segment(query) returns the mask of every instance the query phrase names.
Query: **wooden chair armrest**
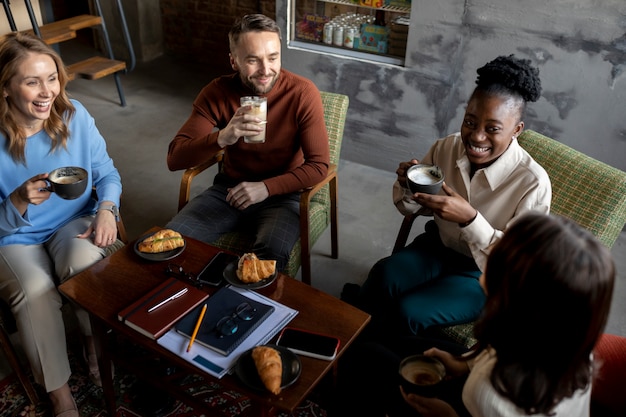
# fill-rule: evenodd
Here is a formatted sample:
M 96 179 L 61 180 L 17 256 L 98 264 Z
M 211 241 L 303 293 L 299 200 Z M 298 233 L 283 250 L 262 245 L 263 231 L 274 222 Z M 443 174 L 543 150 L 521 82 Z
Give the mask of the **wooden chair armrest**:
M 223 151 L 221 151 L 205 162 L 193 167 L 186 169 L 181 179 L 179 195 L 178 212 L 188 203 L 190 196 L 190 189 L 193 178 L 194 178 L 208 168 L 217 163 L 221 165 L 223 158 Z
M 300 213 L 301 223 L 303 218 L 307 220 L 308 225 L 308 219 L 309 207 L 311 198 L 327 184 L 337 176 L 337 168 L 336 164 L 330 164 L 327 173 L 326 177 L 321 181 L 315 185 L 307 188 L 302 191 L 300 199 Z
M 413 223 L 417 216 L 416 212 L 415 214 L 410 214 L 405 216 L 402 222 L 401 227 L 398 233 L 397 237 L 392 253 L 395 253 L 406 246 L 406 242 L 412 227 Z

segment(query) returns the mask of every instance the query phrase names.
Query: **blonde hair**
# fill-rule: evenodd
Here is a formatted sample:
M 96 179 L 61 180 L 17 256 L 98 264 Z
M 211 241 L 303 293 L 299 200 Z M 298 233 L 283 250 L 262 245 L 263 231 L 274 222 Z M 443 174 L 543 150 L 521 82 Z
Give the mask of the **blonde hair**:
M 61 147 L 66 148 L 66 144 L 70 134 L 68 126 L 69 122 L 74 115 L 75 109 L 69 99 L 65 89 L 68 79 L 68 74 L 61 58 L 55 51 L 39 38 L 32 35 L 16 32 L 0 36 L 0 88 L 3 90 L 7 88 L 12 79 L 17 73 L 19 64 L 31 53 L 36 54 L 44 54 L 50 56 L 56 64 L 60 86 L 60 91 L 53 103 L 49 118 L 45 120 L 43 126 L 45 131 L 51 139 L 51 152 Z M 0 101 L 0 129 L 8 139 L 7 151 L 14 160 L 25 163 L 25 155 L 26 135 L 19 127 L 15 119 L 10 100 L 6 98 Z

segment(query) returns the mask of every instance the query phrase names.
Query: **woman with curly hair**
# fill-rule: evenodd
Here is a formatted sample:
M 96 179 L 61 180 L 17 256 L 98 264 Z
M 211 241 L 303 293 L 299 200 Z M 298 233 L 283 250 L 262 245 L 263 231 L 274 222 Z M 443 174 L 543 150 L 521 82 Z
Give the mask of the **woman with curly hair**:
M 406 174 L 408 168 L 418 163 L 417 159 L 400 163 L 393 189 L 393 200 L 400 212 L 434 216 L 426 225 L 425 232 L 403 249 L 375 264 L 359 293 L 355 304 L 372 314 L 371 332 L 376 336 L 379 330 L 396 334 L 416 334 L 432 326 L 460 324 L 475 320 L 483 308 L 485 297 L 478 280 L 490 249 L 502 236 L 507 227 L 521 215 L 531 210 L 548 213 L 551 200 L 551 185 L 547 173 L 516 141 L 524 126 L 524 116 L 527 103 L 539 100 L 541 89 L 538 69 L 531 66 L 529 61 L 511 56 L 499 56 L 478 70 L 477 84 L 468 102 L 460 131 L 436 141 L 420 163 L 437 165 L 444 171 L 445 181 L 439 194 L 412 193 L 407 187 Z
M 55 286 L 105 257 L 107 248 L 117 240 L 116 214 L 121 192 L 120 176 L 106 150 L 106 144 L 89 113 L 78 101 L 69 99 L 65 90 L 68 76 L 59 55 L 39 38 L 19 33 L 11 33 L 0 37 L 0 86 L 3 96 L 0 106 L 0 296 L 10 307 L 14 315 L 21 340 L 36 381 L 48 391 L 54 416 L 75 417 L 79 415 L 68 384 L 71 371 L 67 354 L 65 331 L 61 309 L 62 299 Z M 83 194 L 73 200 L 65 200 L 49 190 L 47 180 L 50 171 L 65 166 L 83 167 L 88 173 L 88 184 Z M 93 382 L 99 383 L 99 373 L 89 318 L 84 310 L 76 308 L 79 327 L 85 338 L 85 353 Z M 91 195 L 93 185 L 100 201 L 95 201 Z

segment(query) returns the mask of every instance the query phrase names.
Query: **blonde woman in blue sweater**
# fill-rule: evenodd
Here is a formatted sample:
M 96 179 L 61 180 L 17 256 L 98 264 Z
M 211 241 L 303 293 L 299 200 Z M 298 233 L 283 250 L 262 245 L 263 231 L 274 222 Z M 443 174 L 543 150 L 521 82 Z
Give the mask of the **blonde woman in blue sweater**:
M 61 59 L 56 52 L 38 38 L 18 33 L 12 33 L 0 37 L 0 82 L 3 98 L 0 102 L 0 274 L 0 297 L 8 303 L 14 315 L 25 352 L 36 380 L 49 394 L 54 416 L 75 417 L 79 415 L 68 384 L 71 372 L 68 359 L 63 319 L 61 311 L 62 300 L 55 286 L 103 258 L 107 247 L 114 243 L 117 233 L 115 216 L 121 193 L 121 182 L 119 174 L 107 152 L 105 142 L 95 125 L 94 120 L 79 102 L 69 99 L 65 90 L 68 77 Z M 87 187 L 81 196 L 73 200 L 65 200 L 47 190 L 47 174 L 57 167 L 78 166 L 87 170 L 89 177 Z M 91 377 L 97 383 L 99 375 L 89 320 L 85 311 L 75 308 L 80 329 L 84 336 Z M 91 186 L 95 186 L 99 201 L 91 199 Z

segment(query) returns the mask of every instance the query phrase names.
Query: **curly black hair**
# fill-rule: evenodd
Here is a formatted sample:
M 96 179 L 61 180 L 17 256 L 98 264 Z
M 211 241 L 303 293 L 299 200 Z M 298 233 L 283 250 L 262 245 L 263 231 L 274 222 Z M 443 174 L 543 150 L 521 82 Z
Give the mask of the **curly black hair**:
M 512 54 L 508 56 L 500 56 L 477 70 L 478 76 L 476 80 L 477 85 L 476 90 L 499 94 L 505 93 L 518 95 L 526 102 L 534 102 L 538 100 L 541 94 L 541 83 L 539 77 L 539 70 L 531 65 L 531 61 L 527 59 L 518 59 Z

